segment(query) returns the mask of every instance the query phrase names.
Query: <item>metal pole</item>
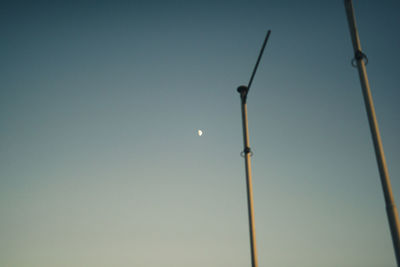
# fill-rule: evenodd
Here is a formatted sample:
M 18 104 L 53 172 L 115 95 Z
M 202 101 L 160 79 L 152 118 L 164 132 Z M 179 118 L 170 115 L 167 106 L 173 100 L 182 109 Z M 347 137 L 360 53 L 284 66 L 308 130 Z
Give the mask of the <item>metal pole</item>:
M 244 146 L 243 155 L 245 159 L 246 182 L 247 186 L 247 193 L 248 213 L 249 223 L 250 237 L 251 257 L 252 267 L 258 267 L 257 252 L 256 242 L 255 225 L 254 213 L 253 192 L 252 186 L 251 167 L 251 163 L 250 158 L 252 154 L 249 143 L 249 138 L 247 116 L 247 96 L 262 56 L 267 42 L 271 33 L 270 29 L 266 35 L 260 52 L 247 87 L 243 85 L 238 87 L 237 90 L 240 94 L 241 100 L 242 124 L 243 130 L 243 140 Z
M 249 142 L 248 126 L 247 119 L 247 108 L 246 99 L 248 91 L 248 87 L 244 86 L 241 86 L 237 89 L 240 94 L 241 98 L 242 125 L 243 127 L 243 136 L 244 150 L 243 152 L 245 160 L 246 179 L 247 189 L 248 216 L 249 220 L 250 239 L 251 253 L 251 257 L 252 267 L 258 267 L 257 253 L 256 240 L 255 227 L 254 214 L 253 191 L 252 186 L 251 167 L 251 163 L 250 159 L 251 153 Z
M 369 124 L 374 146 L 376 158 L 379 170 L 381 182 L 385 200 L 387 213 L 395 254 L 398 266 L 400 267 L 400 225 L 397 211 L 392 191 L 383 148 L 381 141 L 378 125 L 376 117 L 371 93 L 364 61 L 365 56 L 362 52 L 359 38 L 356 25 L 353 7 L 351 0 L 345 0 L 345 5 L 354 51 L 362 89 L 363 96 L 368 118 Z

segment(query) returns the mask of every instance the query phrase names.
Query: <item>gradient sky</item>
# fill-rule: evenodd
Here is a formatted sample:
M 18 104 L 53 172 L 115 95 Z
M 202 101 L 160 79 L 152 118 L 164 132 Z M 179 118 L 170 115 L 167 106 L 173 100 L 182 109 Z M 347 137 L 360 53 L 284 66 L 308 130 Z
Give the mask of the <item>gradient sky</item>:
M 260 266 L 314 267 L 395 267 L 395 261 L 382 192 L 357 72 L 350 64 L 353 54 L 343 1 L 158 1 L 103 2 L 19 1 L 0 4 L 0 266 L 27 267 L 73 266 L 202 267 L 250 267 L 249 243 L 244 168 L 239 96 L 236 87 L 247 83 L 266 32 L 270 28 L 272 33 L 248 98 L 248 109 L 252 157 L 256 227 Z M 399 87 L 400 37 L 398 33 L 400 1 L 358 1 L 354 5 L 362 47 L 369 59 L 367 68 L 396 202 L 400 205 L 400 126 Z M 197 136 L 197 129 L 203 129 L 203 136 Z

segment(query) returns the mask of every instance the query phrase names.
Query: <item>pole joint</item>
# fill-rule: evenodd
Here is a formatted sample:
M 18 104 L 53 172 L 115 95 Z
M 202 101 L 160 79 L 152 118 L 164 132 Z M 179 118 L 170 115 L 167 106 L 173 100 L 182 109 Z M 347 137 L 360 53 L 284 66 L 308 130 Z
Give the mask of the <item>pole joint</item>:
M 242 85 L 238 87 L 237 90 L 240 94 L 241 99 L 243 104 L 245 104 L 247 100 L 247 96 L 249 89 L 247 86 L 243 85 Z
M 356 62 L 358 61 L 365 60 L 365 65 L 369 64 L 368 63 L 368 58 L 365 53 L 364 53 L 359 49 L 358 48 L 355 52 L 354 57 L 351 62 L 351 63 L 353 67 L 357 67 L 357 63 Z
M 249 148 L 251 147 L 245 147 L 244 150 L 239 154 L 243 157 L 245 157 L 245 155 L 250 154 L 250 157 L 254 156 L 253 155 L 253 153 L 251 149 Z

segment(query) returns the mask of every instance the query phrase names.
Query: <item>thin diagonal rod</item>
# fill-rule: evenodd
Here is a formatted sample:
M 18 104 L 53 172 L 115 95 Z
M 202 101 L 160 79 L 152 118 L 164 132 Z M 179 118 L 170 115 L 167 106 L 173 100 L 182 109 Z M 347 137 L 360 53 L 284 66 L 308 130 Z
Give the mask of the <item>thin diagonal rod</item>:
M 250 79 L 247 88 L 248 88 L 247 91 L 250 89 L 252 83 L 256 72 L 260 61 L 264 51 L 265 47 L 270 35 L 271 31 L 269 30 L 267 33 L 263 44 L 259 55 L 255 66 Z

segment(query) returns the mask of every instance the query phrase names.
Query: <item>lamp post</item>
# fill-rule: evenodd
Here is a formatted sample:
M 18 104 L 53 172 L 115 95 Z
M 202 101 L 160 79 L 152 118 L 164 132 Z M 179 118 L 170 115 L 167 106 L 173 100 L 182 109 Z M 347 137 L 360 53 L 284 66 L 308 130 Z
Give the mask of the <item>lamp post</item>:
M 392 238 L 397 264 L 400 267 L 400 226 L 398 214 L 393 195 L 388 171 L 383 148 L 380 135 L 371 93 L 368 79 L 364 60 L 366 57 L 362 51 L 357 29 L 356 24 L 352 2 L 351 0 L 344 0 L 354 52 L 355 56 L 353 63 L 356 61 L 356 65 L 358 69 L 361 86 L 366 110 L 373 142 L 377 162 L 382 186 L 386 206 L 386 210 Z
M 241 85 L 237 89 L 240 95 L 241 101 L 242 125 L 243 129 L 243 140 L 244 146 L 243 155 L 245 159 L 246 182 L 247 186 L 247 195 L 248 213 L 249 223 L 250 239 L 251 257 L 252 267 L 258 267 L 257 252 L 256 241 L 255 226 L 254 215 L 253 192 L 252 185 L 251 166 L 251 162 L 250 158 L 252 153 L 250 148 L 249 141 L 249 135 L 247 117 L 247 96 L 259 64 L 261 58 L 267 42 L 269 38 L 271 31 L 268 31 L 263 44 L 258 58 L 251 77 L 247 86 Z

